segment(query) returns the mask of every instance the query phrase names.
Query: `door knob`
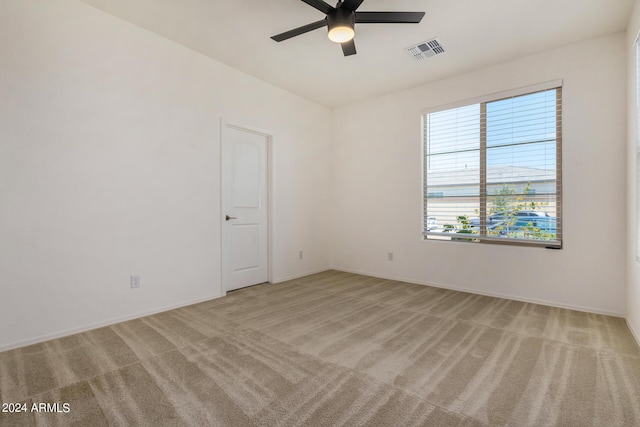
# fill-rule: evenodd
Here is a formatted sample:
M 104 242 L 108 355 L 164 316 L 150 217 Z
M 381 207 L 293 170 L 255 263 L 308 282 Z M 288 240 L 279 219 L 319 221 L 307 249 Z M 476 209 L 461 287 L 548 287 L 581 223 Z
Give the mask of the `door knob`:
M 237 219 L 236 217 L 232 217 L 228 215 L 227 214 L 225 218 L 226 220 L 227 221 L 228 221 L 232 219 Z

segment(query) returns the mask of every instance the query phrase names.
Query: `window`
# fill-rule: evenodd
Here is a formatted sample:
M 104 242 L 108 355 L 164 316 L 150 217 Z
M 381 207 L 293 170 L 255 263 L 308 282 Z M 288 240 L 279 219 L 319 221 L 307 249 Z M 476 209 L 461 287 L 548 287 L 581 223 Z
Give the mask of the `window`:
M 531 245 L 558 248 L 562 247 L 561 166 L 562 122 L 561 118 L 562 82 L 558 81 L 430 111 L 423 115 L 424 191 L 423 234 L 427 239 Z

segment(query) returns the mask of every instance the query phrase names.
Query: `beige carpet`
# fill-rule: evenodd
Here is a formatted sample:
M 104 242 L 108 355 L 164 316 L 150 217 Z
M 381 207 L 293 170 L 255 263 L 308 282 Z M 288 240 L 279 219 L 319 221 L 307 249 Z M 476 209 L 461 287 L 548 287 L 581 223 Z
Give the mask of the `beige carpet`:
M 227 297 L 0 354 L 0 402 L 27 402 L 29 413 L 0 413 L 0 425 L 99 425 L 342 426 L 480 426 L 484 425 L 537 426 L 640 426 L 640 351 L 622 319 L 331 271 L 284 283 L 259 285 L 230 293 Z M 30 413 L 32 403 L 69 403 L 69 413 Z

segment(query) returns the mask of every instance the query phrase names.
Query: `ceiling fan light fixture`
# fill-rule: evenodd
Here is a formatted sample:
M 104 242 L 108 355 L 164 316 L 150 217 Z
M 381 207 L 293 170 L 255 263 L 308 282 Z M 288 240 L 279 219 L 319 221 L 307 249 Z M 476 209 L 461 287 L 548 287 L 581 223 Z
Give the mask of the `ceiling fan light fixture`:
M 339 43 L 344 43 L 353 39 L 355 35 L 354 27 L 355 23 L 355 14 L 353 11 L 345 10 L 338 8 L 327 15 L 328 33 L 328 37 L 332 42 Z
M 332 42 L 338 43 L 342 43 L 347 42 L 353 39 L 355 35 L 354 28 L 347 26 L 337 26 L 330 29 L 329 28 L 328 37 Z

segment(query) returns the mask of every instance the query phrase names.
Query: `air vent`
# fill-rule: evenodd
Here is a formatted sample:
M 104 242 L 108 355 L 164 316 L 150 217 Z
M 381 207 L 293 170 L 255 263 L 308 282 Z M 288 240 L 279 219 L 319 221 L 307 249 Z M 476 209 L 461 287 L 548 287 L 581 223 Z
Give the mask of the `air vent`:
M 406 49 L 409 54 L 416 60 L 422 60 L 427 59 L 445 52 L 445 50 L 437 37 L 433 39 L 429 40 L 410 47 Z

